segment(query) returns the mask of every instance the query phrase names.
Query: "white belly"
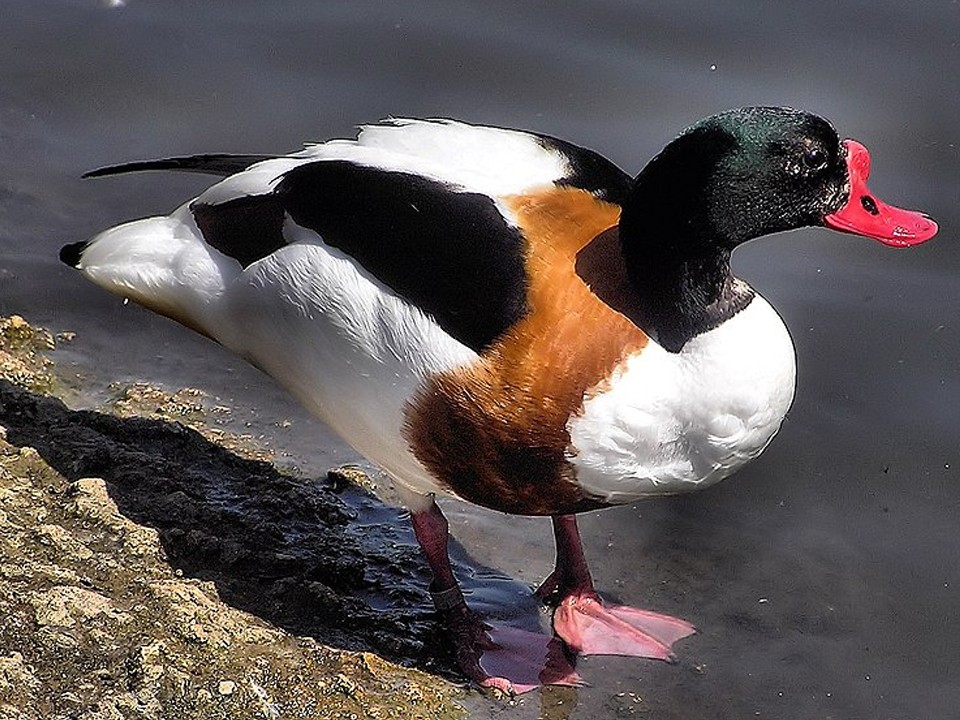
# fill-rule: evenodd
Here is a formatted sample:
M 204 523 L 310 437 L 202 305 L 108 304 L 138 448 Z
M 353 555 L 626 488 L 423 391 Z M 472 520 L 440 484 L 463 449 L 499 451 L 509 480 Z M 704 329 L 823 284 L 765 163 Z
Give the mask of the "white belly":
M 796 371 L 794 346 L 780 317 L 759 294 L 748 307 L 718 327 L 691 340 L 679 354 L 672 354 L 653 344 L 626 360 L 605 389 L 586 400 L 582 413 L 570 421 L 571 457 L 579 482 L 587 492 L 614 503 L 697 490 L 718 482 L 761 453 L 773 438 L 793 400 Z

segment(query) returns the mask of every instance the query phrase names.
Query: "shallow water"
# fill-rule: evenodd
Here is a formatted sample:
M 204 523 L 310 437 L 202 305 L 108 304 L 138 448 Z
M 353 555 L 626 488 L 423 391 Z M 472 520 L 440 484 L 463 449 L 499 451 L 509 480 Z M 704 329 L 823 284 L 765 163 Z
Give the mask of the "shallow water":
M 191 152 L 283 152 L 309 141 L 352 133 L 354 125 L 389 115 L 452 116 L 476 122 L 532 128 L 593 147 L 634 172 L 685 124 L 724 108 L 747 104 L 790 104 L 820 112 L 872 150 L 874 191 L 891 202 L 928 211 L 941 225 L 940 238 L 910 252 L 896 252 L 859 238 L 809 230 L 763 240 L 738 251 L 734 265 L 783 313 L 798 347 L 799 391 L 783 431 L 762 459 L 720 487 L 697 496 L 587 515 L 581 522 L 598 587 L 616 597 L 689 618 L 703 631 L 678 645 L 679 666 L 614 658 L 586 658 L 578 666 L 591 687 L 527 695 L 508 711 L 512 717 L 801 718 L 949 718 L 960 708 L 960 613 L 960 464 L 955 440 L 960 426 L 958 227 L 960 223 L 960 4 L 953 2 L 674 3 L 656 8 L 626 0 L 588 3 L 442 2 L 345 3 L 130 0 L 122 8 L 94 0 L 7 0 L 0 35 L 0 313 L 19 313 L 52 329 L 78 332 L 60 355 L 94 390 L 115 377 L 202 387 L 310 476 L 356 457 L 259 374 L 212 344 L 97 290 L 55 260 L 59 246 L 126 219 L 168 210 L 205 185 L 202 177 L 149 175 L 80 182 L 79 174 L 98 165 Z M 511 518 L 450 503 L 447 509 L 474 573 L 465 583 L 484 610 L 503 612 L 550 569 L 553 550 L 547 521 Z M 496 715 L 501 706 L 476 698 L 472 707 L 477 717 Z

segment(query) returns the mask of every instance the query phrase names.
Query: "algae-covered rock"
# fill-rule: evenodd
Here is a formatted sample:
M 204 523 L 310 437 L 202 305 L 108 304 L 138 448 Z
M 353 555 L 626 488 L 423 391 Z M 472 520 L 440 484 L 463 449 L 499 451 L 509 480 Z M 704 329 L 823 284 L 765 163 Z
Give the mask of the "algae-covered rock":
M 137 399 L 202 425 L 202 405 L 193 394 L 169 395 L 141 386 L 121 398 L 127 419 L 100 413 L 73 411 L 37 390 L 54 387 L 50 364 L 41 354 L 53 342 L 20 319 L 0 319 L 0 520 L 0 720 L 222 718 L 460 718 L 459 689 L 434 676 L 389 662 L 371 651 L 426 665 L 433 620 L 421 613 L 401 618 L 368 606 L 363 595 L 380 591 L 364 572 L 366 548 L 347 527 L 351 511 L 338 497 L 332 485 L 314 488 L 279 473 L 251 450 L 247 459 L 225 451 L 186 426 L 134 416 Z M 372 557 L 371 563 L 412 562 L 403 549 L 396 558 Z

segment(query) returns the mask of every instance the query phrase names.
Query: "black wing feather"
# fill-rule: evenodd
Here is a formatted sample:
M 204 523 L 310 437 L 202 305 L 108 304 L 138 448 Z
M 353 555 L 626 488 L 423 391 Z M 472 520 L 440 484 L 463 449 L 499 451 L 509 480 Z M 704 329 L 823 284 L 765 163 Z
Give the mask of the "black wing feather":
M 93 178 L 133 172 L 156 170 L 167 170 L 189 172 L 222 176 L 228 176 L 244 170 L 254 164 L 262 161 L 279 157 L 274 155 L 207 154 L 202 154 L 126 163 L 94 169 L 83 174 L 82 178 Z

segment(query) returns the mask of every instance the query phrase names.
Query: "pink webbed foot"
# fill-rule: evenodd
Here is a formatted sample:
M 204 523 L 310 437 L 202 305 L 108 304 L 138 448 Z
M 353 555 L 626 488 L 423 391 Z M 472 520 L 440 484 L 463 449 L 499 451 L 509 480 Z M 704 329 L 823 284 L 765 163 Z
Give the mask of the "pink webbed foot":
M 574 515 L 553 517 L 557 554 L 556 568 L 535 593 L 544 601 L 556 592 L 561 600 L 554 613 L 553 621 L 554 631 L 573 652 L 586 655 L 618 655 L 674 661 L 675 657 L 670 649 L 674 642 L 695 633 L 695 627 L 682 619 L 625 606 L 604 604 L 594 590 L 592 580 L 583 555 L 582 544 Z
M 468 678 L 481 687 L 495 689 L 510 695 L 521 694 L 547 684 L 574 686 L 580 684 L 580 678 L 565 656 L 563 644 L 557 639 L 541 634 L 508 627 L 491 626 L 483 622 L 464 605 L 444 614 L 450 637 L 453 643 L 458 664 Z
M 544 685 L 576 686 L 581 684 L 581 679 L 565 656 L 564 645 L 557 638 L 504 626 L 491 628 L 487 633 L 494 645 L 492 649 L 484 651 L 480 661 L 481 668 L 492 676 L 509 679 L 513 693 L 520 694 Z
M 673 663 L 676 659 L 671 649 L 675 642 L 694 633 L 696 629 L 693 625 L 681 619 L 627 606 L 612 605 L 606 606 L 594 593 L 574 593 L 564 598 L 555 611 L 553 620 L 554 630 L 572 651 L 586 655 L 619 655 L 664 660 Z

